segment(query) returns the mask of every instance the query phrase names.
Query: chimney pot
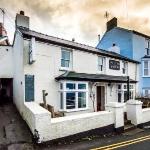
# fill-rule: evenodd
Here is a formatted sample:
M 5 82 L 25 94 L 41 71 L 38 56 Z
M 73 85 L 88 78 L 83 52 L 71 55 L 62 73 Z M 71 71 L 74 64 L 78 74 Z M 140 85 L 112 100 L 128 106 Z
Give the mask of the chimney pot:
M 72 38 L 72 42 L 75 42 L 75 38 Z
M 25 14 L 24 11 L 21 10 L 20 13 L 20 15 L 24 15 Z

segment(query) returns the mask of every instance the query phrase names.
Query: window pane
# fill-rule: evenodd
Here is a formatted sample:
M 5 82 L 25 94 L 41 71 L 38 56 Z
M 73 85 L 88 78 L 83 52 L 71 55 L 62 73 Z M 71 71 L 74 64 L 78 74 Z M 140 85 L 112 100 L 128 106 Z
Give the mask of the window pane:
M 60 83 L 60 88 L 62 91 L 63 87 L 63 83 Z
M 144 69 L 144 75 L 147 76 L 148 76 L 148 69 Z
M 78 84 L 78 89 L 86 89 L 86 84 Z
M 121 94 L 122 96 L 121 92 L 118 92 L 118 102 L 121 102 Z
M 148 61 L 144 61 L 144 68 L 148 68 Z
M 121 89 L 121 85 L 118 85 L 118 89 Z
M 69 109 L 74 109 L 75 107 L 75 92 L 69 93 L 68 91 L 66 94 L 66 108 Z
M 79 92 L 78 95 L 78 108 L 85 108 L 86 106 L 86 92 Z
M 62 50 L 62 59 L 66 60 L 70 60 L 70 51 L 68 51 Z
M 127 89 L 127 85 L 124 85 L 124 89 Z
M 75 83 L 66 83 L 66 89 L 68 90 L 75 89 Z
M 61 60 L 61 67 L 67 67 L 68 69 L 70 61 L 62 59 Z
M 124 102 L 128 101 L 127 100 L 127 91 L 124 91 Z
M 148 97 L 149 95 L 149 91 L 147 90 L 145 90 L 144 96 Z
M 130 99 L 133 99 L 133 91 L 130 91 L 129 96 Z
M 64 109 L 63 102 L 63 93 L 60 93 L 60 108 L 63 109 Z

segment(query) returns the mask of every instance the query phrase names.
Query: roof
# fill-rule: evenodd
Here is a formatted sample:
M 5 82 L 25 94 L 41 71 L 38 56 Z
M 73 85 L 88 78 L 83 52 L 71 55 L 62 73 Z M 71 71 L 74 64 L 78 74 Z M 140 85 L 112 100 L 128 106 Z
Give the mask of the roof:
M 106 56 L 113 58 L 119 59 L 135 63 L 141 63 L 135 60 L 131 59 L 130 59 L 126 57 L 119 54 L 115 53 L 100 49 L 98 49 L 94 47 L 79 43 L 63 39 L 52 36 L 51 36 L 44 34 L 31 30 L 27 29 L 29 28 L 18 27 L 19 31 L 22 33 L 24 38 L 30 39 L 31 37 L 35 37 L 36 39 L 37 40 L 43 42 L 50 43 L 55 45 L 59 45 L 60 46 L 69 48 L 83 51 L 95 54 Z
M 55 78 L 55 79 L 59 81 L 60 80 L 66 80 L 81 81 L 85 81 L 100 82 L 108 82 L 112 83 L 110 82 L 121 83 L 126 83 L 127 81 L 127 76 L 116 76 L 101 74 L 93 74 L 79 73 L 73 72 L 69 71 L 71 72 L 66 72 L 63 74 Z M 136 83 L 137 81 L 130 79 L 131 84 L 132 83 Z
M 150 36 L 135 30 L 132 30 L 120 27 L 114 27 L 113 30 L 115 28 L 129 32 L 131 32 L 137 35 L 150 39 Z

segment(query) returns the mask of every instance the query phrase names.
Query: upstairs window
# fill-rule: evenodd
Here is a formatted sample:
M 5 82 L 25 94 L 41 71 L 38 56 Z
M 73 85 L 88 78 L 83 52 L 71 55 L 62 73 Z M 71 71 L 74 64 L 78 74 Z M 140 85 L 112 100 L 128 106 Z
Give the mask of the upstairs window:
M 105 68 L 105 57 L 103 57 L 99 56 L 98 59 L 98 71 L 103 72 L 104 72 Z
M 122 72 L 123 74 L 127 74 L 127 68 L 128 70 L 127 66 L 128 68 L 128 63 L 124 61 L 123 60 L 123 65 Z
M 62 49 L 61 54 L 61 67 L 64 68 L 69 69 L 71 66 L 71 51 Z
M 149 76 L 150 75 L 149 72 L 149 61 L 145 60 L 144 62 L 143 60 L 143 76 Z
M 146 55 L 150 56 L 150 40 L 147 39 L 146 42 L 145 47 L 146 51 Z

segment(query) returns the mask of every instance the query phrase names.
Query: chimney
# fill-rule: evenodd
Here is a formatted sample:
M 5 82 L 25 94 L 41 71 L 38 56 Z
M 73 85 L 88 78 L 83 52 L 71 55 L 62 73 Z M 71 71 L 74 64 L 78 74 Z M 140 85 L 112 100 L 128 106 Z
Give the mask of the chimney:
M 107 31 L 109 31 L 115 27 L 117 27 L 117 18 L 115 17 L 113 18 L 107 22 Z
M 18 27 L 22 27 L 30 29 L 29 28 L 29 19 L 30 19 L 27 15 L 26 17 L 24 11 L 20 11 L 20 13 L 16 15 L 16 21 L 15 19 L 16 29 Z
M 0 22 L 0 37 L 5 36 L 7 36 L 7 32 L 4 27 L 2 22 L 1 24 Z

